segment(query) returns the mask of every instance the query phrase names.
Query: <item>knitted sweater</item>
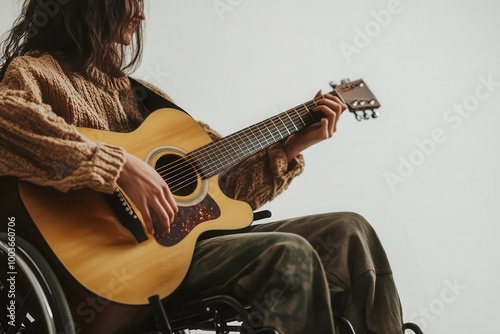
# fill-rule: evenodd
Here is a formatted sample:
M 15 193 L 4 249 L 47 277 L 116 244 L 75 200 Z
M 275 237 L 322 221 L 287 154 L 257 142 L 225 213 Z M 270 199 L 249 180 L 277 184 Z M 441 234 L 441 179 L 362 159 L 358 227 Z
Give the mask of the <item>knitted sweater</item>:
M 118 132 L 128 132 L 136 128 L 143 120 L 127 77 L 110 77 L 94 67 L 82 73 L 75 73 L 48 54 L 31 53 L 14 59 L 10 64 L 0 86 L 0 175 L 11 176 L 40 185 L 53 187 L 63 192 L 86 187 L 105 193 L 111 193 L 114 189 L 121 170 L 125 162 L 125 152 L 123 148 L 92 141 L 78 132 L 76 127 L 85 127 Z M 274 198 L 287 188 L 293 178 L 301 173 L 304 165 L 302 155 L 289 164 L 282 146 L 278 143 L 256 154 L 228 171 L 220 180 L 221 188 L 228 196 L 247 202 L 255 209 Z M 205 124 L 200 123 L 215 141 L 220 135 Z

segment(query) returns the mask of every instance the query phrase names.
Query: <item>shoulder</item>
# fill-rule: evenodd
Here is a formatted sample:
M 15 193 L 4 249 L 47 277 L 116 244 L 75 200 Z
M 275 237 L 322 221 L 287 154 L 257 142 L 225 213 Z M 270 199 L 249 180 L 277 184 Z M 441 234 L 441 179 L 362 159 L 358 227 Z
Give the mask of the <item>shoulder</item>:
M 57 60 L 49 53 L 32 52 L 21 56 L 15 57 L 9 65 L 8 69 L 19 69 L 26 70 L 32 72 L 41 72 L 49 70 L 53 70 L 62 71 L 61 67 Z
M 11 94 L 20 95 L 26 100 L 39 103 L 47 100 L 48 93 L 51 96 L 56 96 L 55 92 L 65 91 L 71 84 L 68 80 L 68 74 L 63 69 L 59 63 L 52 55 L 45 53 L 30 53 L 28 54 L 16 57 L 11 61 L 0 83 L 0 91 L 7 91 Z
M 16 57 L 11 61 L 7 68 L 5 75 L 3 79 L 3 83 L 21 81 L 26 82 L 35 81 L 37 82 L 44 81 L 50 78 L 57 78 L 63 75 L 64 71 L 56 59 L 51 55 L 47 53 L 39 53 L 31 52 L 28 54 Z

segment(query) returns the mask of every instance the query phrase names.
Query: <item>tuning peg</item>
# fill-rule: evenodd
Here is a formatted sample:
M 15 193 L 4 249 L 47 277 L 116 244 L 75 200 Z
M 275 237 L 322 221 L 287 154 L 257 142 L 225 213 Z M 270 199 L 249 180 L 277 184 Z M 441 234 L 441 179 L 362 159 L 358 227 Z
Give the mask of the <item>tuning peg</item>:
M 330 81 L 329 84 L 333 89 L 335 89 L 337 85 L 338 84 L 334 81 Z
M 370 119 L 370 117 L 366 111 L 364 111 L 363 114 L 363 118 L 366 120 Z
M 361 121 L 362 121 L 363 117 L 362 119 L 362 116 L 356 113 L 355 112 L 355 116 L 356 120 Z
M 341 80 L 341 84 L 345 84 L 350 82 L 350 79 L 346 78 Z
M 372 118 L 378 118 L 379 114 L 379 112 L 374 110 L 372 112 Z

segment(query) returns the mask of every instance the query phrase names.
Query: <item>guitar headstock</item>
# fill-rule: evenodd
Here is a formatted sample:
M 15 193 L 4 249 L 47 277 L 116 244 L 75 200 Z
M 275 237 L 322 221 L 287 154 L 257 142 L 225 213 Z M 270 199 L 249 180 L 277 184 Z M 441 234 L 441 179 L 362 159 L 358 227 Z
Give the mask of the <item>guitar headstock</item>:
M 376 98 L 362 79 L 351 82 L 349 79 L 343 79 L 339 85 L 330 81 L 330 86 L 334 89 L 332 93 L 340 98 L 348 107 L 349 111 L 353 113 L 358 121 L 365 119 L 376 118 L 379 116 L 379 112 L 375 110 L 381 106 L 377 98 Z

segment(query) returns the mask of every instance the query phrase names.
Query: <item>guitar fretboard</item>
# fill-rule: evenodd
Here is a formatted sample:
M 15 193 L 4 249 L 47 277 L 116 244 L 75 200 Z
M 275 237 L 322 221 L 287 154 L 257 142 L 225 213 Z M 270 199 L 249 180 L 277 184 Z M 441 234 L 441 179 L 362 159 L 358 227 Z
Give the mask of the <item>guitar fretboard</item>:
M 316 101 L 312 100 L 253 125 L 232 134 L 202 147 L 188 154 L 189 159 L 196 165 L 203 178 L 207 178 L 219 173 L 264 149 L 282 140 L 304 128 L 318 121 L 318 117 L 314 115 L 312 109 L 317 106 Z

